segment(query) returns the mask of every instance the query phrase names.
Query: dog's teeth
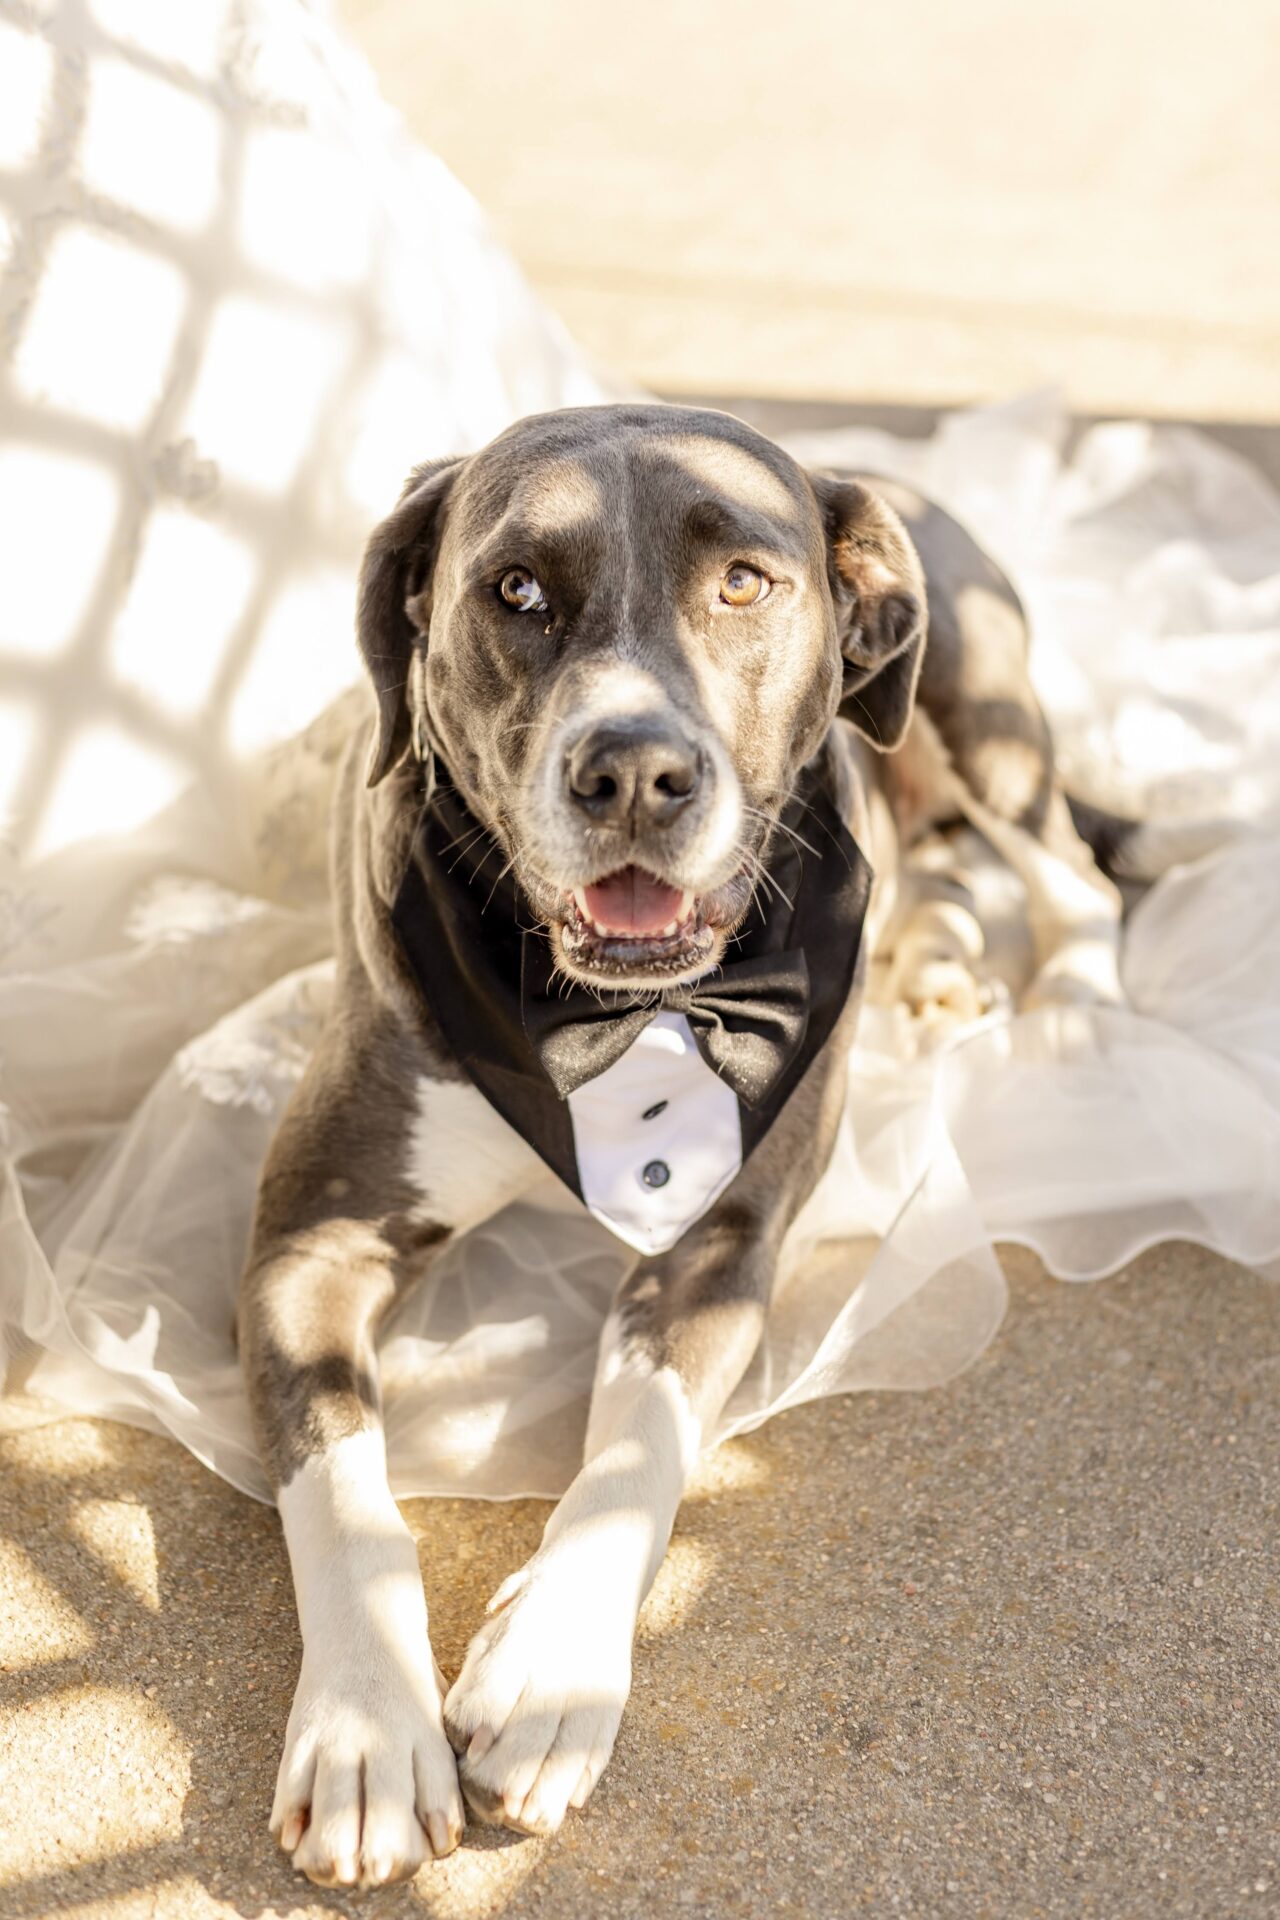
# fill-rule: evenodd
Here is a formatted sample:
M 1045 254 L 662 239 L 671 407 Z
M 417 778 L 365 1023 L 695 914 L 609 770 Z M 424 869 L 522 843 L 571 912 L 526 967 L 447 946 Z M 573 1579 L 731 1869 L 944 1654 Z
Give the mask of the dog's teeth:
M 682 891 L 677 921 L 682 922 L 690 917 L 697 897 L 691 890 Z
M 664 926 L 661 931 L 661 937 L 671 937 L 677 932 L 679 923 L 677 919 L 673 919 Z

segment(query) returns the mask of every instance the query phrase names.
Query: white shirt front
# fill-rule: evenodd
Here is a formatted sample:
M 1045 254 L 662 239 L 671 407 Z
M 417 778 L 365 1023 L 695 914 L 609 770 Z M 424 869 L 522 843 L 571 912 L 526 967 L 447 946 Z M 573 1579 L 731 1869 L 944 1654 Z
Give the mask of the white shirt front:
M 668 1250 L 730 1183 L 743 1164 L 738 1096 L 701 1057 L 685 1015 L 661 1011 L 613 1066 L 568 1096 L 582 1197 L 590 1212 L 626 1243 L 647 1254 Z

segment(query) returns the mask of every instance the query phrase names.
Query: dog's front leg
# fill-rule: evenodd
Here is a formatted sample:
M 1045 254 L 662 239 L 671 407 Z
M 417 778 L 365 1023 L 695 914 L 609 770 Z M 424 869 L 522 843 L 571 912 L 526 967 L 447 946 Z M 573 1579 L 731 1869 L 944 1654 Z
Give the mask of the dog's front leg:
M 463 1818 L 454 1758 L 442 1727 L 442 1685 L 430 1650 L 426 1607 L 415 1544 L 388 1488 L 373 1333 L 395 1290 L 392 1251 L 379 1228 L 367 1222 L 337 1219 L 258 1236 L 243 1285 L 239 1319 L 241 1348 L 262 1456 L 275 1485 L 294 1579 L 303 1644 L 302 1668 L 288 1725 L 272 1815 L 272 1830 L 297 1867 L 320 1885 L 374 1885 L 411 1876 L 430 1854 L 445 1854 L 458 1844 Z
M 461 1759 L 461 1776 L 469 1804 L 483 1818 L 540 1834 L 557 1830 L 569 1805 L 582 1807 L 609 1759 L 631 1680 L 631 1648 L 638 1610 L 663 1560 L 680 1497 L 708 1431 L 758 1345 L 774 1254 L 737 1208 L 723 1204 L 666 1256 L 644 1262 L 623 1288 L 603 1332 L 582 1469 L 555 1509 L 535 1556 L 499 1589 L 446 1702 L 446 1725 Z

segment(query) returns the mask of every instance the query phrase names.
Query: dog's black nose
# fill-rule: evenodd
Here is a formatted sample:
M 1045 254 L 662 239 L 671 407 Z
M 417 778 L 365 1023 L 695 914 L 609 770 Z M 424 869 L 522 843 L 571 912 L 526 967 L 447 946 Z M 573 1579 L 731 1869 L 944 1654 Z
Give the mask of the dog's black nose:
M 598 824 L 614 826 L 626 823 L 664 825 L 692 801 L 699 787 L 702 769 L 700 753 L 684 737 L 664 722 L 645 722 L 605 724 L 591 729 L 578 740 L 568 755 L 565 774 L 568 797 Z

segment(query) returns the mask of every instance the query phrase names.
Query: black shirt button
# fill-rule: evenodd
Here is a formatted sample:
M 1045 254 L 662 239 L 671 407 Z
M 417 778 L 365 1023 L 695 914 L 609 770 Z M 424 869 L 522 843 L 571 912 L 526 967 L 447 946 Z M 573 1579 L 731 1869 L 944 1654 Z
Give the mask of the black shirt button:
M 669 1166 L 665 1161 L 655 1159 L 644 1166 L 641 1177 L 645 1185 L 653 1190 L 666 1186 L 671 1176 Z

